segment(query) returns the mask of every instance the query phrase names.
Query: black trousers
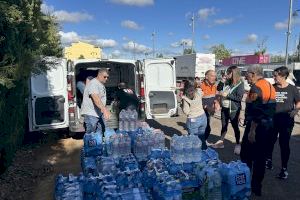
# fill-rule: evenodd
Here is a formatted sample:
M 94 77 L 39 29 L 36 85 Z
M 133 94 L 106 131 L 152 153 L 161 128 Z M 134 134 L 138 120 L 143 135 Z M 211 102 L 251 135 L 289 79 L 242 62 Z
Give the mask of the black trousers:
M 271 159 L 272 161 L 272 155 L 275 143 L 276 143 L 278 135 L 279 135 L 279 143 L 281 155 L 281 160 L 282 168 L 287 168 L 287 166 L 290 154 L 290 148 L 289 143 L 291 135 L 294 125 L 294 119 L 292 118 L 286 113 L 285 115 L 283 114 L 279 114 L 274 116 L 274 127 L 271 135 L 271 139 L 268 153 L 267 155 L 267 159 Z
M 210 121 L 211 116 L 209 112 L 206 110 L 205 109 L 205 113 L 207 118 L 207 125 L 205 131 L 205 140 L 207 140 L 211 132 Z
M 255 140 L 257 140 L 253 143 L 250 143 L 248 139 L 248 135 L 250 131 L 251 123 L 252 122 L 247 122 L 244 135 L 242 140 L 240 157 L 242 162 L 246 163 L 252 172 L 252 178 L 251 183 L 252 189 L 256 191 L 260 191 L 262 187 L 262 182 L 264 177 L 265 169 L 265 162 L 268 149 L 268 141 L 269 143 L 271 137 L 271 133 L 273 126 L 272 120 L 269 120 L 265 122 L 262 122 L 257 126 L 256 131 L 256 135 Z
M 222 126 L 221 133 L 221 137 L 222 141 L 224 139 L 227 132 L 228 125 L 229 121 L 230 120 L 232 127 L 233 127 L 236 141 L 236 144 L 239 144 L 240 142 L 240 137 L 239 120 L 239 115 L 241 110 L 240 108 L 235 112 L 230 113 L 230 110 L 231 109 L 222 107 L 221 114 L 221 120 Z

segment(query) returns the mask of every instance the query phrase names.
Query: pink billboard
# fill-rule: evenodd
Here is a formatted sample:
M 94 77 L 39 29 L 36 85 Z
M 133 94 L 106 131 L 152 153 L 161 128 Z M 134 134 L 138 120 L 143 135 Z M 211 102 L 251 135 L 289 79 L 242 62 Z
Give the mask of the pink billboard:
M 222 60 L 222 64 L 225 66 L 236 65 L 241 65 L 254 64 L 258 64 L 269 63 L 270 61 L 270 56 L 268 55 L 247 55 L 243 56 L 235 56 L 225 59 Z

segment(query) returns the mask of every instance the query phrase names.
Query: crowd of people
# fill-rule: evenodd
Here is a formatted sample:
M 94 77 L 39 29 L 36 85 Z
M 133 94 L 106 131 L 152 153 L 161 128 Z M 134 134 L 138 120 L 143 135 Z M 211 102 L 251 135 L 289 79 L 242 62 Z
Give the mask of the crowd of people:
M 205 75 L 205 79 L 201 82 L 197 77 L 193 83 L 186 80 L 182 98 L 182 107 L 183 111 L 187 116 L 186 126 L 189 134 L 196 134 L 201 140 L 203 144 L 201 148 L 205 149 L 208 145 L 214 148 L 224 148 L 224 141 L 228 126 L 228 122 L 230 121 L 234 131 L 236 146 L 235 144 L 234 153 L 240 156 L 241 160 L 246 163 L 252 171 L 252 177 L 251 184 L 253 193 L 261 197 L 262 183 L 266 169 L 273 169 L 272 160 L 272 154 L 275 143 L 279 134 L 279 141 L 281 156 L 281 169 L 276 178 L 285 179 L 289 178 L 287 169 L 290 152 L 289 143 L 294 124 L 294 118 L 300 108 L 300 95 L 298 89 L 287 81 L 289 75 L 289 71 L 287 67 L 280 67 L 274 70 L 273 78 L 276 84 L 273 85 L 263 78 L 263 68 L 259 66 L 252 66 L 247 69 L 246 78 L 251 87 L 246 96 L 246 104 L 244 120 L 242 123 L 245 127 L 244 134 L 241 142 L 240 139 L 240 130 L 239 126 L 241 117 L 242 101 L 245 93 L 243 80 L 241 78 L 241 72 L 237 66 L 232 66 L 228 68 L 220 81 L 216 84 L 216 73 L 212 70 L 207 71 Z M 210 123 L 210 118 L 217 110 L 221 110 L 221 123 L 220 138 L 216 143 L 212 144 L 208 143 L 207 139 L 211 132 Z
M 252 171 L 251 189 L 254 194 L 260 197 L 262 188 L 262 183 L 266 169 L 273 169 L 272 160 L 272 156 L 274 145 L 279 134 L 279 143 L 280 147 L 282 168 L 277 177 L 281 179 L 287 179 L 288 175 L 287 169 L 290 152 L 289 142 L 294 124 L 294 118 L 300 108 L 300 94 L 296 87 L 286 82 L 290 72 L 287 67 L 280 67 L 274 70 L 273 78 L 274 77 L 275 84 L 273 85 L 263 78 L 263 69 L 259 66 L 252 66 L 247 69 L 246 78 L 251 87 L 247 93 L 245 113 L 243 124 L 245 128 L 242 140 L 239 126 L 241 117 L 242 101 L 245 94 L 244 85 L 239 67 L 231 66 L 226 71 L 221 80 L 217 83 L 216 78 L 216 74 L 214 70 L 208 70 L 205 74 L 205 79 L 202 81 L 196 77 L 195 82 L 186 81 L 184 85 L 182 100 L 182 107 L 183 113 L 187 116 L 186 127 L 189 134 L 197 135 L 202 142 L 202 148 L 205 149 L 209 146 L 216 148 L 224 148 L 224 140 L 230 120 L 235 136 L 235 143 L 234 153 L 240 156 L 241 160 L 246 163 Z M 81 114 L 84 118 L 86 133 L 94 132 L 98 129 L 104 129 L 106 120 L 110 119 L 110 113 L 105 106 L 106 104 L 106 89 L 104 85 L 109 77 L 109 71 L 106 69 L 99 69 L 97 76 L 91 80 L 90 76 L 81 87 L 84 87 Z M 115 99 L 118 103 L 119 109 L 138 109 L 139 100 L 132 89 L 127 88 L 125 83 L 119 83 Z M 220 138 L 216 143 L 212 144 L 208 143 L 207 140 L 211 132 L 210 122 L 212 117 L 219 109 L 221 112 L 221 123 Z

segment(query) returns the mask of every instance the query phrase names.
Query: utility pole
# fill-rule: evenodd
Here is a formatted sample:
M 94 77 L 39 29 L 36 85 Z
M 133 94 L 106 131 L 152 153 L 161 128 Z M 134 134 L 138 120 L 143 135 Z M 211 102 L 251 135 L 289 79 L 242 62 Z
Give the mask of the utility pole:
M 285 64 L 287 67 L 288 63 L 288 59 L 289 57 L 288 53 L 289 39 L 291 32 L 291 26 L 292 14 L 293 0 L 290 0 L 289 9 L 288 27 L 286 42 L 286 46 L 285 59 Z
M 135 44 L 136 46 L 135 41 L 133 41 L 133 55 L 134 59 L 133 57 L 134 61 L 136 58 L 136 49 Z
M 153 54 L 153 58 L 155 58 L 155 34 L 156 34 L 154 30 L 151 35 L 152 37 L 152 44 L 153 50 L 152 48 Z
M 195 39 L 195 16 L 193 12 L 191 20 L 192 21 L 190 25 L 192 26 L 192 46 L 191 49 L 192 47 L 192 52 L 191 53 L 195 52 L 194 51 Z

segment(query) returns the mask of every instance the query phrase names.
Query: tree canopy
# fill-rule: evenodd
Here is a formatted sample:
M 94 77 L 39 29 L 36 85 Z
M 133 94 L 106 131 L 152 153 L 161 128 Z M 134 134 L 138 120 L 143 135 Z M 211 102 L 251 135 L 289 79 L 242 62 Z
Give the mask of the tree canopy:
M 15 84 L 13 82 L 25 77 L 28 77 L 31 72 L 36 72 L 43 70 L 41 66 L 36 64 L 44 56 L 62 56 L 62 50 L 58 33 L 58 25 L 52 16 L 47 16 L 41 12 L 41 0 L 1 0 L 0 3 L 0 84 L 6 87 L 11 87 Z
M 210 48 L 211 52 L 214 54 L 215 54 L 217 60 L 221 60 L 227 58 L 229 58 L 231 56 L 232 50 L 226 48 L 224 44 L 218 44 L 220 45 L 215 45 Z

